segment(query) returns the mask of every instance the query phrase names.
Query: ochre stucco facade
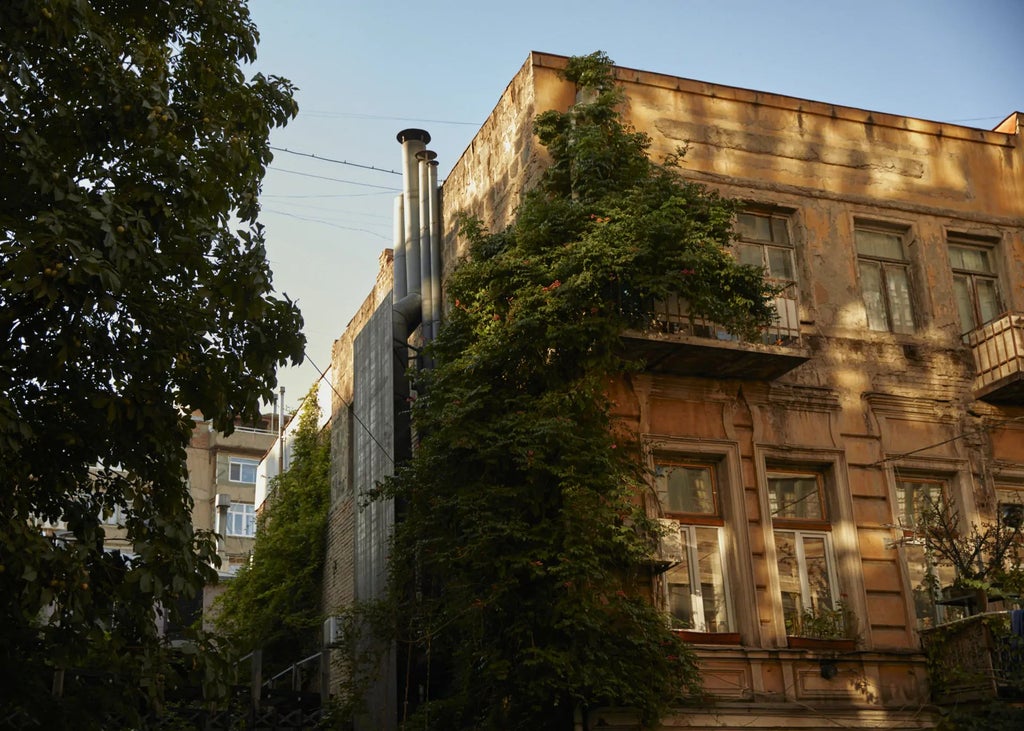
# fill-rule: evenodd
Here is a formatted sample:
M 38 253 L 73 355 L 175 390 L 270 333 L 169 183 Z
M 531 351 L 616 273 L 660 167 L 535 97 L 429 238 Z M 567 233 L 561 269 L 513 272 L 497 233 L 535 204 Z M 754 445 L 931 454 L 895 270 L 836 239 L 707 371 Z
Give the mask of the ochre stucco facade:
M 1024 496 L 1024 401 L 1013 387 L 1022 364 L 1009 358 L 997 383 L 981 385 L 977 342 L 963 336 L 986 322 L 1002 322 L 1019 337 L 1024 301 L 1024 115 L 1016 112 L 993 131 L 942 124 L 619 68 L 626 122 L 651 136 L 651 155 L 657 159 L 684 147 L 683 175 L 739 200 L 756 220 L 780 226 L 786 240 L 758 242 L 791 262 L 789 340 L 746 348 L 688 332 L 652 331 L 627 341 L 627 346 L 703 353 L 731 348 L 748 359 L 726 379 L 709 376 L 709 368 L 652 368 L 610 386 L 620 427 L 644 443 L 652 467 L 686 465 L 712 477 L 717 500 L 713 516 L 692 522 L 717 529 L 729 616 L 725 632 L 693 633 L 708 690 L 718 701 L 714 708 L 681 710 L 665 727 L 832 728 L 831 718 L 850 728 L 929 728 L 934 723 L 919 630 L 932 620 L 922 617 L 912 541 L 906 540 L 912 490 L 941 490 L 959 512 L 963 526 L 994 518 L 998 502 Z M 532 119 L 543 110 L 569 108 L 576 89 L 557 75 L 566 59 L 534 52 L 516 76 L 443 185 L 446 273 L 466 253 L 453 214 L 467 210 L 494 231 L 511 222 L 516 202 L 544 168 L 547 157 L 532 134 Z M 830 587 L 850 611 L 856 646 L 842 651 L 793 649 L 784 596 L 794 558 L 781 555 L 790 536 L 806 549 L 798 558 L 802 567 L 815 545 L 827 546 Z M 775 491 L 803 479 L 818 485 L 819 519 L 805 524 L 781 519 Z M 793 357 L 777 376 L 757 365 L 780 354 Z M 628 717 L 608 711 L 600 719 L 613 727 Z M 654 596 L 665 596 L 662 576 L 652 578 Z M 978 321 L 963 322 L 973 302 Z M 648 506 L 654 515 L 666 514 L 656 500 Z

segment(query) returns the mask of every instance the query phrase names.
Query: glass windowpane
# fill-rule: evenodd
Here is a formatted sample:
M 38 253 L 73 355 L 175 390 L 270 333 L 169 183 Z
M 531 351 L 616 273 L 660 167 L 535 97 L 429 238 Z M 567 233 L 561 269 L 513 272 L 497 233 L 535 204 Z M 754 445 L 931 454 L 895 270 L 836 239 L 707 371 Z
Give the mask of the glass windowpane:
M 954 295 L 960 321 L 961 329 L 966 332 L 975 328 L 978 324 L 975 317 L 969 285 L 968 277 L 961 275 L 954 275 L 953 279 L 954 289 Z
M 860 255 L 881 258 L 904 260 L 901 235 L 897 233 L 860 229 L 856 229 L 855 234 L 857 250 Z
M 789 245 L 790 241 L 788 233 L 788 228 L 786 219 L 778 216 L 771 217 L 771 225 L 773 240 L 776 243 Z
M 828 560 L 826 549 L 826 540 L 824 536 L 809 536 L 802 536 L 809 593 L 805 607 L 809 601 L 811 610 L 816 613 L 820 610 L 833 609 L 833 592 L 831 584 Z
M 925 514 L 930 511 L 940 508 L 944 499 L 943 484 L 936 482 L 928 482 L 903 480 L 897 482 L 897 520 L 902 527 L 916 528 Z
M 976 277 L 975 282 L 979 313 L 981 317 L 981 323 L 986 323 L 992 321 L 1001 314 L 1001 308 L 999 303 L 996 282 L 993 280 Z
M 772 518 L 788 518 L 821 520 L 825 518 L 817 476 L 769 476 L 769 501 Z
M 747 212 L 737 214 L 737 228 L 741 237 L 759 241 L 772 241 L 772 236 L 770 218 L 767 216 L 754 214 Z
M 880 267 L 877 263 L 860 261 L 859 265 L 862 294 L 865 306 L 869 329 L 879 331 L 888 331 L 888 326 L 884 302 Z
M 886 266 L 885 271 L 891 318 L 894 332 L 903 333 L 910 333 L 914 331 L 914 325 L 909 286 L 906 270 L 904 267 L 892 266 Z
M 710 468 L 673 465 L 661 465 L 657 469 L 658 490 L 668 513 L 717 514 L 714 486 Z
M 683 561 L 666 572 L 666 580 L 668 588 L 668 607 L 674 627 L 687 629 L 695 629 L 695 620 L 692 602 L 692 591 L 688 556 L 689 550 L 683 552 Z M 687 531 L 683 530 L 685 540 Z
M 765 266 L 763 258 L 763 248 L 761 245 L 744 243 L 738 243 L 736 247 L 737 258 L 740 264 L 761 268 Z
M 786 627 L 789 629 L 797 625 L 803 608 L 799 561 L 796 546 L 796 537 L 794 532 L 775 530 L 774 535 L 780 590 Z
M 725 632 L 730 630 L 724 575 L 720 550 L 719 528 L 694 527 L 693 530 L 696 535 L 696 557 L 701 587 L 701 594 L 705 626 L 703 631 L 712 632 Z
M 975 247 L 966 247 L 950 245 L 950 260 L 952 268 L 966 270 L 981 273 L 992 273 L 988 250 Z
M 767 251 L 768 265 L 768 270 L 769 276 L 777 279 L 794 280 L 791 250 L 789 249 L 774 247 L 766 247 Z

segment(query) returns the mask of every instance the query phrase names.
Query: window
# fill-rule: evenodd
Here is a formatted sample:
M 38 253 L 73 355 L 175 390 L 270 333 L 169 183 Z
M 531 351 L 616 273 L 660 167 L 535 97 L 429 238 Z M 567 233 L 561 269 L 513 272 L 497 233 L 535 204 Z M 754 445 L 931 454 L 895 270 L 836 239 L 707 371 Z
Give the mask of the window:
M 249 537 L 255 537 L 255 507 L 253 504 L 237 503 L 231 503 L 227 512 L 227 527 L 226 534 L 230 536 Z
M 830 530 L 827 515 L 821 475 L 816 473 L 773 472 L 768 474 L 768 499 L 772 522 L 782 606 L 787 633 L 794 633 L 800 625 L 805 613 L 816 614 L 837 608 L 838 594 Z
M 903 249 L 903 235 L 898 232 L 858 227 L 855 232 L 861 290 L 867 316 L 868 326 L 871 330 L 911 334 L 915 326 L 913 317 L 907 261 Z
M 229 461 L 229 481 L 247 484 L 256 484 L 256 474 L 259 460 L 231 457 Z
M 779 317 L 777 325 L 764 335 L 767 342 L 785 344 L 799 337 L 799 310 L 795 279 L 795 269 L 787 216 L 768 212 L 747 211 L 737 214 L 736 227 L 740 239 L 734 246 L 739 263 L 763 268 L 772 284 L 784 287 L 783 291 L 773 301 Z
M 727 595 L 723 556 L 723 526 L 718 499 L 714 467 L 707 465 L 665 462 L 656 465 L 656 487 L 666 514 L 677 520 L 683 546 L 682 561 L 668 570 L 665 575 L 665 602 L 675 627 L 703 632 L 732 632 L 733 626 Z
M 1024 528 L 1024 487 L 1005 485 L 997 485 L 995 489 L 998 509 L 998 518 L 1001 523 L 1011 528 Z
M 963 237 L 958 238 L 950 237 L 948 244 L 948 251 L 953 277 L 954 293 L 962 330 L 966 332 L 974 329 L 998 317 L 1002 312 L 997 284 L 997 278 L 992 261 L 993 249 L 989 246 L 979 245 L 979 242 Z
M 919 629 L 927 628 L 960 617 L 959 610 L 939 604 L 941 587 L 950 585 L 955 578 L 955 570 L 952 565 L 936 556 L 929 546 L 922 531 L 923 522 L 930 513 L 943 510 L 946 500 L 946 486 L 942 480 L 919 478 L 897 479 L 896 486 L 896 522 L 904 531 L 902 555 L 911 590 L 917 624 Z

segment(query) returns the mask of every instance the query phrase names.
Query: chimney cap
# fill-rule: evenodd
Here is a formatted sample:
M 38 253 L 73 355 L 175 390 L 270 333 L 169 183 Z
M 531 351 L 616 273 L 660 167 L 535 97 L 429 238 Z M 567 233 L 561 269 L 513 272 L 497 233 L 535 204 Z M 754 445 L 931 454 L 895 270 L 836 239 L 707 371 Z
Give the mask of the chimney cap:
M 423 150 L 416 153 L 415 156 L 417 160 L 424 160 L 429 162 L 435 160 L 437 156 L 437 152 L 430 150 Z
M 425 130 L 416 128 L 411 128 L 400 131 L 396 136 L 396 139 L 401 143 L 408 141 L 421 141 L 425 143 L 429 143 L 431 138 L 429 133 Z

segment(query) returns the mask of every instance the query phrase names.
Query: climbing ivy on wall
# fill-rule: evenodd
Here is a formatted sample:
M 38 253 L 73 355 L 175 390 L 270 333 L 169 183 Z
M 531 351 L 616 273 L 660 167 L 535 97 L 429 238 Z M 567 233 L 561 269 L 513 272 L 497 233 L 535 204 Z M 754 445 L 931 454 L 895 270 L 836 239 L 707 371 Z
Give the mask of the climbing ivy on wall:
M 268 669 L 279 669 L 320 649 L 322 615 L 320 602 L 330 490 L 329 476 L 330 448 L 328 433 L 319 429 L 320 412 L 315 385 L 305 399 L 294 438 L 289 470 L 270 480 L 270 493 L 259 519 L 251 564 L 241 568 L 215 603 L 217 629 L 229 638 L 240 653 L 262 648 Z
M 620 113 L 624 95 L 614 82 L 611 60 L 598 53 L 570 60 L 563 76 L 578 88 L 580 101 L 566 112 L 549 111 L 537 117 L 535 129 L 552 162 L 539 186 L 525 195 L 512 227 L 489 233 L 478 220 L 462 219 L 459 233 L 469 241 L 470 256 L 448 279 L 449 316 L 430 351 L 437 368 L 419 373 L 413 415 L 420 441 L 413 457 L 381 491 L 400 507 L 391 563 L 392 596 L 397 612 L 398 657 L 409 658 L 405 696 L 411 703 L 424 694 L 409 727 L 447 729 L 565 729 L 591 708 L 611 705 L 636 707 L 644 725 L 652 726 L 674 700 L 700 693 L 694 656 L 669 630 L 663 615 L 652 605 L 648 558 L 657 530 L 640 505 L 645 481 L 638 438 L 615 424 L 607 394 L 609 384 L 637 368 L 619 340 L 624 329 L 649 325 L 652 302 L 674 292 L 689 301 L 692 311 L 748 336 L 772 321 L 771 292 L 760 269 L 739 266 L 728 252 L 734 203 L 680 177 L 677 155 L 660 164 L 648 159 L 649 138 L 624 126 Z

